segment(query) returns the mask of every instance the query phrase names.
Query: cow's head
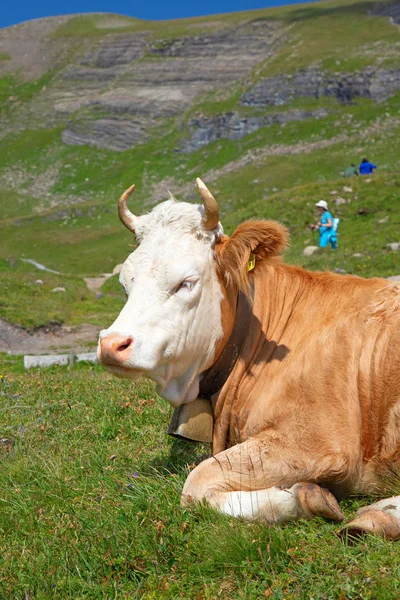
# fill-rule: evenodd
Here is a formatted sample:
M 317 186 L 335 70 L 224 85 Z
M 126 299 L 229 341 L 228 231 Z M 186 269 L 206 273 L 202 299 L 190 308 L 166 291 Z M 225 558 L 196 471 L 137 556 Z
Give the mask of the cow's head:
M 200 374 L 212 364 L 231 330 L 236 305 L 232 300 L 239 289 L 249 292 L 249 279 L 265 261 L 283 250 L 286 242 L 286 230 L 276 222 L 256 221 L 241 224 L 231 237 L 224 236 L 219 219 L 219 205 L 201 180 L 196 180 L 203 202 L 202 206 L 179 202 L 172 198 L 155 207 L 149 214 L 137 217 L 127 209 L 127 201 L 134 188 L 130 188 L 121 196 L 118 207 L 121 221 L 136 235 L 139 246 L 125 261 L 120 276 L 120 281 L 127 295 L 127 302 L 116 320 L 107 330 L 101 330 L 98 349 L 99 359 L 114 375 L 134 379 L 144 375 L 157 383 L 159 393 L 174 406 L 193 401 L 198 395 Z M 248 266 L 251 253 L 256 256 L 256 268 L 249 273 Z

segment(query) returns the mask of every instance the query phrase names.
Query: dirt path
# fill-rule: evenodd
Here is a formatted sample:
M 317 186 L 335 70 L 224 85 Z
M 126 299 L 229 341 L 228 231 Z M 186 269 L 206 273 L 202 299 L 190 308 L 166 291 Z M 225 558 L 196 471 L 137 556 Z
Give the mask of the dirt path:
M 0 319 L 0 352 L 12 354 L 43 354 L 66 353 L 70 350 L 77 352 L 83 352 L 95 349 L 100 328 L 92 325 L 84 325 L 77 327 L 68 327 L 62 326 L 49 330 L 44 329 L 30 333 L 23 329 Z

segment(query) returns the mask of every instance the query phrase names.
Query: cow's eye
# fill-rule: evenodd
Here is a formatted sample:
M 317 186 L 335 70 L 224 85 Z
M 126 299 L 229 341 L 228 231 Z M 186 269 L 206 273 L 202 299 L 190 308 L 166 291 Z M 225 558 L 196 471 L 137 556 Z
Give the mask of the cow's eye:
M 188 278 L 181 282 L 182 283 L 178 286 L 177 291 L 181 290 L 182 289 L 186 289 L 189 291 L 191 291 L 196 283 L 197 280 L 192 278 Z

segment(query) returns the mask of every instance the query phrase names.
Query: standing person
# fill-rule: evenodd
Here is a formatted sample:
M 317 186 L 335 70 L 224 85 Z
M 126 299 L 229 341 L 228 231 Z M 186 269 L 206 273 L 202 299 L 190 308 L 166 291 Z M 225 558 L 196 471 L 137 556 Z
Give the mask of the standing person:
M 372 174 L 375 169 L 377 169 L 377 166 L 370 162 L 367 158 L 363 158 L 360 165 L 359 166 L 359 171 L 361 175 L 368 175 Z
M 326 201 L 321 200 L 315 204 L 316 205 L 321 216 L 317 224 L 311 224 L 310 227 L 313 230 L 319 229 L 319 247 L 326 247 L 330 243 L 333 250 L 338 247 L 336 233 L 333 227 L 333 218 L 331 214 L 328 209 L 328 205 Z
M 353 162 L 349 167 L 346 168 L 343 174 L 344 177 L 351 177 L 355 175 L 358 176 L 359 174 L 357 168 Z

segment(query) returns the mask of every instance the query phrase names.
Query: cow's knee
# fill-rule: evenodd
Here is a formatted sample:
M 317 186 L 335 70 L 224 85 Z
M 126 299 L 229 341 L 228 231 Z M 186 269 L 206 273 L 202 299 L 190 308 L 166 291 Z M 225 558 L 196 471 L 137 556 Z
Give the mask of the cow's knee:
M 289 488 L 275 486 L 265 489 L 240 489 L 239 485 L 233 486 L 222 471 L 218 472 L 212 459 L 203 462 L 191 472 L 185 483 L 180 503 L 185 507 L 194 502 L 206 501 L 210 506 L 227 515 L 252 520 L 258 520 L 269 523 L 280 523 L 298 519 L 309 519 L 319 516 L 330 519 L 341 521 L 343 517 L 339 506 L 334 496 L 328 491 L 313 483 L 298 483 Z
M 217 475 L 214 471 L 213 466 L 214 456 L 202 462 L 188 475 L 183 488 L 181 498 L 181 505 L 186 506 L 191 503 L 205 500 L 209 503 L 214 506 L 213 500 L 213 496 L 217 489 L 223 487 Z

